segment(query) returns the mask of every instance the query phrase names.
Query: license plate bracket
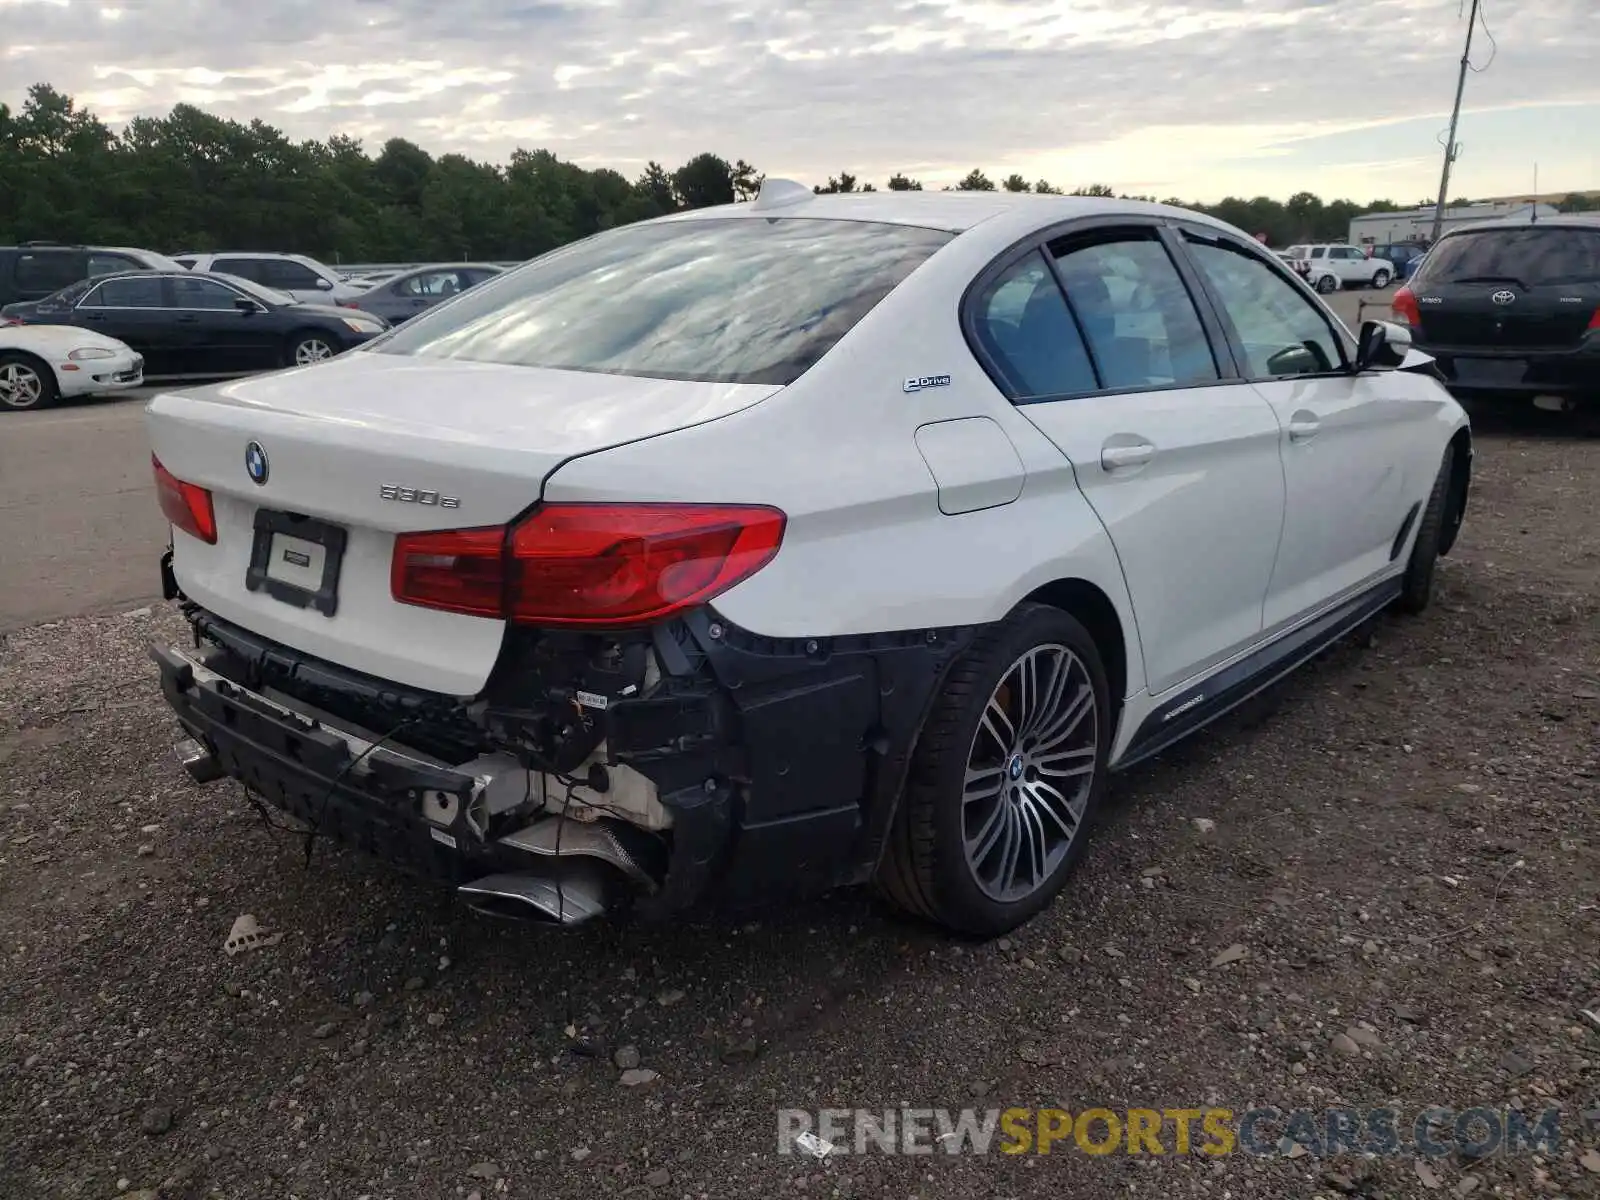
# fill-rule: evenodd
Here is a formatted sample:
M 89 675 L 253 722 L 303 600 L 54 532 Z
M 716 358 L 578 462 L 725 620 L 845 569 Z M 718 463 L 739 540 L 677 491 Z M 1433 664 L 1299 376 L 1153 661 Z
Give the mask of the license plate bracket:
M 299 608 L 311 608 L 331 618 L 338 608 L 338 584 L 347 535 L 344 528 L 312 518 L 269 509 L 257 509 L 254 520 L 254 537 L 246 581 L 247 591 L 264 591 L 275 599 Z
M 1520 385 L 1524 382 L 1528 368 L 1527 360 L 1518 358 L 1487 358 L 1457 357 L 1454 361 L 1456 381 L 1461 384 L 1488 387 Z

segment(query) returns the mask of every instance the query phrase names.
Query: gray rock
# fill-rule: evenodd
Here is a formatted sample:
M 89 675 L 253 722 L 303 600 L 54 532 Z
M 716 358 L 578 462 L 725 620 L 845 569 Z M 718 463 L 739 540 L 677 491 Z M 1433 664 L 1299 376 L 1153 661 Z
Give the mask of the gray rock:
M 413 992 L 421 990 L 425 986 L 425 982 L 421 976 L 412 976 L 407 979 L 404 984 L 404 991 Z
M 658 1188 L 668 1186 L 671 1182 L 671 1173 L 665 1168 L 658 1168 L 646 1174 L 644 1181 L 649 1187 Z
M 326 1022 L 319 1025 L 313 1030 L 311 1035 L 314 1039 L 321 1040 L 325 1040 L 331 1037 L 337 1030 L 337 1023 L 333 1022 Z
M 1512 1078 L 1517 1078 L 1527 1074 L 1533 1070 L 1535 1064 L 1517 1050 L 1513 1049 L 1506 1052 L 1499 1061 L 1499 1068 Z
M 144 1110 L 140 1119 L 140 1128 L 146 1135 L 157 1136 L 167 1133 L 173 1125 L 174 1116 L 171 1108 L 163 1105 L 154 1105 Z
M 1377 1048 L 1382 1045 L 1381 1040 L 1375 1032 L 1359 1026 L 1349 1026 L 1345 1031 L 1345 1035 L 1358 1044 L 1371 1048 Z
M 591 1150 L 587 1147 L 581 1146 L 573 1149 L 570 1153 L 573 1159 L 580 1162 L 586 1160 L 591 1154 Z
M 656 998 L 659 1005 L 663 1007 L 670 1007 L 679 1003 L 685 998 L 686 994 L 682 989 L 670 989 L 660 993 Z
M 491 1181 L 498 1178 L 501 1174 L 501 1170 L 495 1162 L 485 1161 L 473 1165 L 467 1169 L 466 1175 L 470 1178 Z
M 1360 1046 L 1346 1034 L 1341 1033 L 1334 1036 L 1331 1040 L 1331 1048 L 1337 1053 L 1347 1057 L 1357 1057 L 1360 1053 Z
M 651 1069 L 645 1068 L 637 1068 L 624 1071 L 619 1079 L 622 1086 L 632 1088 L 648 1085 L 659 1078 L 659 1073 Z
M 354 1004 L 358 1007 L 366 1007 L 375 1002 L 376 998 L 375 994 L 369 991 L 363 991 L 356 994 L 354 998 Z
M 613 1056 L 613 1061 L 616 1067 L 621 1070 L 629 1070 L 639 1067 L 641 1062 L 641 1055 L 637 1048 L 631 1045 L 626 1045 L 617 1049 Z
M 1210 964 L 1213 968 L 1239 961 L 1247 957 L 1248 951 L 1246 947 L 1241 944 L 1235 943 L 1216 954 Z

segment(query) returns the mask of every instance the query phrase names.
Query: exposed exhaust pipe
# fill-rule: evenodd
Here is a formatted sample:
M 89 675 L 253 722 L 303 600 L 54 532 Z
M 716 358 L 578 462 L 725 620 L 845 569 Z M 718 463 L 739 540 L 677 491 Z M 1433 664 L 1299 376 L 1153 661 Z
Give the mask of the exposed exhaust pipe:
M 178 741 L 173 748 L 179 763 L 196 783 L 204 785 L 217 781 L 224 773 L 221 765 L 212 753 L 197 739 L 190 737 Z
M 595 858 L 576 858 L 552 865 L 538 873 L 502 873 L 485 877 L 457 887 L 458 893 L 474 911 L 493 917 L 553 923 L 566 927 L 575 926 L 602 915 L 609 906 L 608 895 L 617 878 L 616 873 Z

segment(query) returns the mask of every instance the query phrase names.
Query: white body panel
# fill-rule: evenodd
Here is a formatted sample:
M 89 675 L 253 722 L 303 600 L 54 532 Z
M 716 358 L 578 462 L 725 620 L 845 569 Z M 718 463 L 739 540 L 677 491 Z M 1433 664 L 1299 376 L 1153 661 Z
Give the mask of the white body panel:
M 1284 512 L 1284 478 L 1279 456 L 1279 427 L 1271 407 L 1246 383 L 1025 404 L 1021 409 L 1076 466 L 1078 483 L 1109 532 L 1133 598 L 1149 688 L 1162 691 L 1254 643 L 1262 632 L 1262 605 L 1272 574 Z
M 1131 202 L 1063 197 L 912 193 L 814 197 L 677 214 L 664 222 L 794 216 L 896 221 L 965 230 L 925 262 L 788 387 L 685 383 L 356 352 L 319 367 L 152 401 L 149 428 L 156 453 L 178 477 L 216 490 L 221 544 L 207 548 L 179 534 L 174 566 L 180 585 L 201 604 L 255 631 L 339 663 L 411 685 L 466 695 L 482 685 L 503 639 L 501 622 L 400 606 L 388 598 L 388 555 L 398 531 L 503 524 L 535 501 L 753 503 L 779 506 L 788 518 L 780 551 L 764 568 L 713 599 L 725 618 L 759 635 L 801 639 L 999 622 L 1028 595 L 1059 581 L 1082 581 L 1101 591 L 1121 622 L 1128 678 L 1114 758 L 1160 698 L 1239 659 L 1273 634 L 1305 622 L 1364 582 L 1404 568 L 1389 553 L 1407 507 L 1426 497 L 1446 445 L 1466 417 L 1433 380 L 1396 374 L 1160 390 L 1013 406 L 973 355 L 960 325 L 960 298 L 974 278 L 1018 241 L 1057 221 L 1111 214 L 1194 221 L 1244 236 L 1200 215 Z M 347 583 L 331 620 L 244 591 L 249 521 L 256 505 L 291 509 L 351 526 Z M 456 510 L 381 502 L 380 483 L 435 489 L 460 499 Z M 265 487 L 246 477 L 243 450 L 255 438 L 273 457 Z M 1308 412 L 1320 425 L 1310 444 L 1289 443 L 1287 429 Z M 1112 454 L 1143 443 L 1153 450 L 1142 466 Z M 908 393 L 906 380 L 940 381 Z
M 430 690 L 472 695 L 486 681 L 500 647 L 502 623 L 399 604 L 390 597 L 390 561 L 396 532 L 505 524 L 537 502 L 545 475 L 570 456 L 721 416 L 772 394 L 772 387 L 690 383 L 438 361 L 354 351 L 324 364 L 209 387 L 159 394 L 146 407 L 151 449 L 169 471 L 214 493 L 220 542 L 213 547 L 179 534 L 173 569 L 187 594 L 229 621 L 354 669 Z M 295 608 L 245 586 L 255 512 L 261 506 L 336 521 L 349 531 L 336 616 Z M 382 500 L 383 484 L 432 490 L 459 502 L 453 507 Z M 254 484 L 245 467 L 245 450 L 252 440 L 264 447 L 271 467 L 265 484 Z
M 53 371 L 60 397 L 70 397 L 116 392 L 142 385 L 142 358 L 123 342 L 94 332 L 70 326 L 34 325 L 0 325 L 0 351 L 17 350 L 32 355 L 48 364 Z

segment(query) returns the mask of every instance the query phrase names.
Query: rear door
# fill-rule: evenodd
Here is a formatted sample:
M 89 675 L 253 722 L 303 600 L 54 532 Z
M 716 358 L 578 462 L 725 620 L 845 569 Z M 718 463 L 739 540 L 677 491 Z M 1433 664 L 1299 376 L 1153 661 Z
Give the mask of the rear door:
M 81 249 L 24 247 L 17 251 L 12 274 L 13 300 L 30 301 L 40 300 L 87 277 L 87 252 Z
M 1241 370 L 1276 414 L 1286 499 L 1282 538 L 1264 602 L 1263 625 L 1269 634 L 1371 583 L 1393 567 L 1392 551 L 1412 506 L 1427 495 L 1438 467 L 1436 408 L 1384 373 L 1356 374 L 1349 369 L 1355 346 L 1312 297 L 1268 260 L 1235 239 L 1205 226 L 1184 227 L 1181 242 L 1206 284 L 1235 345 Z
M 161 276 L 151 274 L 108 278 L 91 287 L 74 309 L 74 323 L 124 342 L 144 358 L 144 370 L 147 375 L 168 375 L 181 371 L 179 348 L 170 312 L 166 309 Z
M 1452 352 L 1454 381 L 1464 387 L 1515 387 L 1528 382 L 1528 353 L 1577 350 L 1600 307 L 1600 230 L 1553 224 L 1459 232 L 1440 240 L 1409 281 L 1421 323 L 1418 341 L 1432 351 Z
M 1073 462 L 1080 489 L 1104 524 L 1116 549 L 1133 603 L 1151 693 L 1161 693 L 1256 642 L 1262 631 L 1262 608 L 1282 527 L 1284 484 L 1278 453 L 1278 423 L 1268 402 L 1236 377 L 1231 357 L 1213 351 L 1213 338 L 1183 276 L 1153 224 L 1118 222 L 1027 250 L 986 281 L 974 296 L 973 329 L 993 371 L 1023 413 Z

